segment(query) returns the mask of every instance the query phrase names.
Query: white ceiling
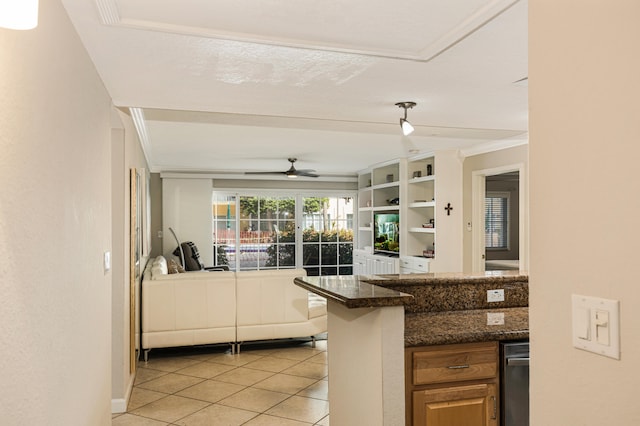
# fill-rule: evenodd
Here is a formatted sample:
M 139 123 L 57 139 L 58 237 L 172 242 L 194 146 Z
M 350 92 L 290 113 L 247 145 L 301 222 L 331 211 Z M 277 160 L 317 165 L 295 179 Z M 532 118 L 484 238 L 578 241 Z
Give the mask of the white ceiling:
M 348 175 L 380 161 L 442 149 L 506 145 L 527 139 L 527 87 L 513 83 L 527 76 L 527 0 L 349 0 L 232 0 L 62 0 L 115 104 L 134 117 L 152 171 L 194 171 L 240 173 L 246 171 L 287 170 L 287 157 L 298 157 L 297 168 L 314 169 L 321 175 Z M 402 137 L 398 121 L 404 112 L 394 104 L 401 101 L 418 102 L 407 114 L 417 131 L 409 137 Z

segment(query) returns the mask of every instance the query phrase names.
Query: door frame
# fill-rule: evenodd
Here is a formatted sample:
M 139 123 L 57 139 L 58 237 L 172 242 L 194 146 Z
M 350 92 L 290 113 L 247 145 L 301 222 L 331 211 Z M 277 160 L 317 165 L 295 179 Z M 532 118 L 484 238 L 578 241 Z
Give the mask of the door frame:
M 486 169 L 472 171 L 472 224 L 476 224 L 472 228 L 472 272 L 485 272 L 485 238 L 484 219 L 486 188 L 486 177 L 517 171 L 519 172 L 519 263 L 520 270 L 528 270 L 528 243 L 529 239 L 528 230 L 528 203 L 527 180 L 525 163 L 518 163 L 509 165 Z

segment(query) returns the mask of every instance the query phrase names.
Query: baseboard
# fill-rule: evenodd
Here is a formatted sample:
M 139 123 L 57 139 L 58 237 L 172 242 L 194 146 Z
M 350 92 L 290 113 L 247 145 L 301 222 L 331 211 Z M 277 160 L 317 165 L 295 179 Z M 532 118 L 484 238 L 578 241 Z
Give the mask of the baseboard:
M 135 379 L 135 374 L 131 380 L 128 386 L 126 393 L 125 398 L 119 398 L 111 400 L 111 413 L 114 414 L 125 413 L 127 410 L 128 403 L 130 399 L 133 388 L 133 386 Z
M 111 402 L 111 413 L 114 414 L 124 413 L 126 412 L 127 402 L 124 398 L 120 398 L 118 399 L 112 399 Z

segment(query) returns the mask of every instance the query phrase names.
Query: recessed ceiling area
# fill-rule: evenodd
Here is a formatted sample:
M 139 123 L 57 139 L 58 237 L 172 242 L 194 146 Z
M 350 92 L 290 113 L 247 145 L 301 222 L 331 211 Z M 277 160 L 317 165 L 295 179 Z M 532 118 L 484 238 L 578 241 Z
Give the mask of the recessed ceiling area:
M 420 0 L 392 3 L 380 0 L 287 2 L 282 0 L 253 1 L 187 0 L 166 3 L 150 0 L 62 0 L 116 106 L 134 117 L 151 170 L 238 173 L 284 169 L 290 156 L 298 158 L 297 167 L 316 170 L 320 175 L 349 176 L 372 164 L 404 156 L 444 149 L 466 149 L 486 144 L 527 142 L 527 87 L 513 83 L 527 76 L 527 2 L 522 0 L 467 0 L 459 2 Z M 408 116 L 416 131 L 408 137 L 401 136 L 399 121 L 403 114 L 394 103 L 409 101 L 417 103 Z

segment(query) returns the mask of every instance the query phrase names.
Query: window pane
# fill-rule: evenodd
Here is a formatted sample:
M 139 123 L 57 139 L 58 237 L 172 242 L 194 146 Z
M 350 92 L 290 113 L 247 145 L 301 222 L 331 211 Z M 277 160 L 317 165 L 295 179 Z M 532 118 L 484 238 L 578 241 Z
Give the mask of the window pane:
M 320 269 L 316 267 L 306 267 L 304 268 L 306 271 L 308 276 L 319 276 L 320 274 Z
M 311 228 L 307 228 L 303 230 L 303 242 L 319 242 L 320 240 L 320 233 L 316 230 Z
M 322 234 L 320 239 L 324 242 L 337 242 L 338 235 L 336 230 L 332 230 L 325 230 Z
M 325 276 L 328 275 L 337 275 L 337 268 L 335 267 L 322 267 L 321 270 L 321 275 Z
M 339 274 L 342 275 L 352 275 L 353 273 L 353 268 L 350 266 L 346 267 L 339 267 Z
M 295 267 L 295 244 L 280 244 L 279 247 L 279 256 L 278 254 L 279 263 L 278 265 L 280 268 L 285 267 Z
M 291 220 L 295 219 L 295 198 L 288 198 L 284 199 L 278 201 L 278 218 L 280 219 Z
M 348 264 L 352 264 L 353 262 L 353 257 L 352 253 L 353 245 L 350 243 L 342 243 L 340 244 L 339 245 L 339 264 L 341 265 Z
M 319 244 L 303 244 L 303 266 L 312 265 L 320 265 L 319 252 Z
M 322 265 L 337 265 L 337 244 L 321 244 L 321 259 Z
M 213 240 L 213 250 L 214 254 L 213 265 L 227 265 L 231 268 L 235 268 L 235 228 L 236 206 L 236 198 L 232 195 L 224 195 L 220 194 L 212 196 Z
M 242 196 L 240 199 L 240 218 L 250 219 L 257 218 L 258 216 L 259 203 L 257 197 L 251 197 Z

